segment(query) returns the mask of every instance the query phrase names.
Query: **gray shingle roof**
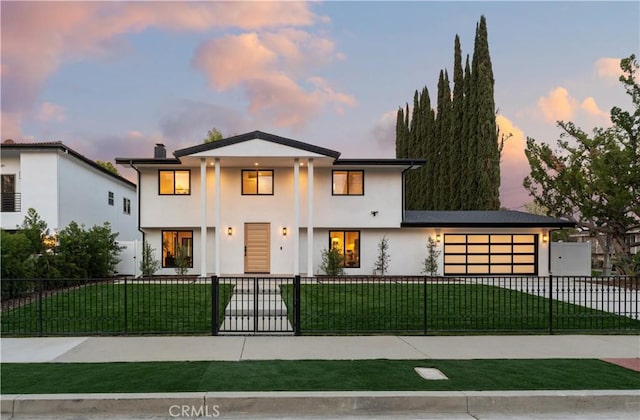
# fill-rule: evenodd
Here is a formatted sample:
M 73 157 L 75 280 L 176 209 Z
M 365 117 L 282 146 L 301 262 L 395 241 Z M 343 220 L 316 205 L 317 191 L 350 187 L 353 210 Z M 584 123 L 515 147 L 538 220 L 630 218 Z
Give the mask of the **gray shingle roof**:
M 402 227 L 553 227 L 557 228 L 564 227 L 575 227 L 574 223 L 564 219 L 542 216 L 524 212 L 508 210 L 498 210 L 494 211 L 405 211 Z

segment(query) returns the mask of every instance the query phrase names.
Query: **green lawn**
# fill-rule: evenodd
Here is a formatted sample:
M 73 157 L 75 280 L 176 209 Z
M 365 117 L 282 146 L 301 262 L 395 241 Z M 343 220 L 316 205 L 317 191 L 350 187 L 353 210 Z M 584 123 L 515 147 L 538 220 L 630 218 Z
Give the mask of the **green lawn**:
M 366 360 L 344 361 L 311 360 L 301 361 L 185 362 L 111 363 L 67 363 L 1 364 L 2 379 L 1 394 L 80 393 L 119 393 L 214 391 L 332 391 L 487 390 L 555 390 L 578 389 L 640 389 L 640 373 L 598 360 L 545 359 L 541 360 Z M 426 381 L 414 373 L 414 367 L 436 367 L 450 378 L 444 381 Z
M 549 299 L 513 290 L 485 285 L 453 284 L 426 284 L 426 310 L 424 284 L 363 283 L 301 284 L 301 329 L 303 334 L 324 333 L 350 333 L 395 332 L 424 333 L 426 316 L 426 333 L 469 332 L 547 332 L 549 328 Z M 559 301 L 553 301 L 553 331 L 595 331 L 640 332 L 640 321 Z M 293 323 L 293 286 L 281 286 L 283 297 L 288 308 L 289 318 Z
M 60 292 L 42 299 L 42 330 L 45 335 L 65 334 L 70 335 L 95 334 L 121 334 L 125 332 L 134 334 L 145 333 L 206 333 L 211 331 L 212 305 L 211 284 L 186 284 L 182 283 L 152 284 L 133 283 L 126 286 L 126 294 L 124 284 L 91 284 L 66 292 Z M 2 335 L 29 335 L 38 334 L 40 330 L 39 303 L 36 301 L 2 313 Z M 219 318 L 221 322 L 233 289 L 233 285 L 220 285 L 219 294 Z

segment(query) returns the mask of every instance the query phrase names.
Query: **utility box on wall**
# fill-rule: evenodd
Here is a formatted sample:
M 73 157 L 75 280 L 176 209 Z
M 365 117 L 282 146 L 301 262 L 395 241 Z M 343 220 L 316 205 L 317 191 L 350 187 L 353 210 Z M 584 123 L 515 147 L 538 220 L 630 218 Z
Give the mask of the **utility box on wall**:
M 552 242 L 550 245 L 550 270 L 553 275 L 566 276 L 591 276 L 591 242 Z

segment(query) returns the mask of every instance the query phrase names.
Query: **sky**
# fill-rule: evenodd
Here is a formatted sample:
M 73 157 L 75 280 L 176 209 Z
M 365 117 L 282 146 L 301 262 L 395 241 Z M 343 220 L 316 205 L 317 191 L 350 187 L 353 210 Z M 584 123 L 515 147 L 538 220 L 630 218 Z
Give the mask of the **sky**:
M 529 173 L 524 151 L 527 136 L 554 145 L 560 136 L 557 120 L 572 121 L 587 131 L 610 125 L 609 112 L 614 105 L 630 110 L 631 102 L 618 80 L 620 59 L 640 52 L 640 1 L 605 2 L 435 1 L 333 1 L 293 2 L 240 1 L 40 2 L 1 0 L 1 138 L 19 142 L 60 141 L 91 159 L 113 161 L 117 157 L 152 157 L 154 143 L 164 143 L 170 152 L 200 143 L 213 126 L 227 136 L 258 130 L 336 150 L 350 158 L 395 158 L 395 121 L 397 109 L 412 101 L 414 91 L 426 86 L 435 105 L 439 70 L 446 69 L 452 75 L 454 35 L 460 35 L 463 56 L 472 55 L 475 27 L 482 14 L 486 17 L 494 76 L 497 120 L 502 132 L 511 133 L 502 155 L 501 206 L 519 211 L 531 200 L 521 183 Z M 132 171 L 118 166 L 122 174 L 134 180 Z

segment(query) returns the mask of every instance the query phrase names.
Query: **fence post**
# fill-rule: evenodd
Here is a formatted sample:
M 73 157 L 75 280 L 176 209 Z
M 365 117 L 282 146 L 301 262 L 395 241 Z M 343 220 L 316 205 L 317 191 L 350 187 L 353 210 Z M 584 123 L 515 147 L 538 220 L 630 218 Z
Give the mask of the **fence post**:
M 553 333 L 553 277 L 552 273 L 549 273 L 549 327 L 549 334 L 552 335 Z
M 39 332 L 39 336 L 43 336 L 43 285 L 44 279 L 39 279 L 38 284 L 39 284 L 38 303 L 38 308 L 39 316 L 38 314 Z
M 126 336 L 128 333 L 128 286 L 127 277 L 125 277 L 124 280 L 124 335 Z
M 212 299 L 211 303 L 212 311 L 211 316 L 212 320 L 211 329 L 211 335 L 214 336 L 218 335 L 219 313 L 219 280 L 217 275 L 211 276 L 211 285 L 212 289 L 211 298 Z
M 424 326 L 424 335 L 427 335 L 427 324 L 428 320 L 427 313 L 427 278 L 425 275 L 423 278 L 423 294 L 424 314 L 423 313 L 424 320 L 423 318 Z
M 301 303 L 300 288 L 301 279 L 299 275 L 294 276 L 294 335 L 298 336 L 301 335 L 301 315 L 300 317 L 301 312 L 300 303 Z

